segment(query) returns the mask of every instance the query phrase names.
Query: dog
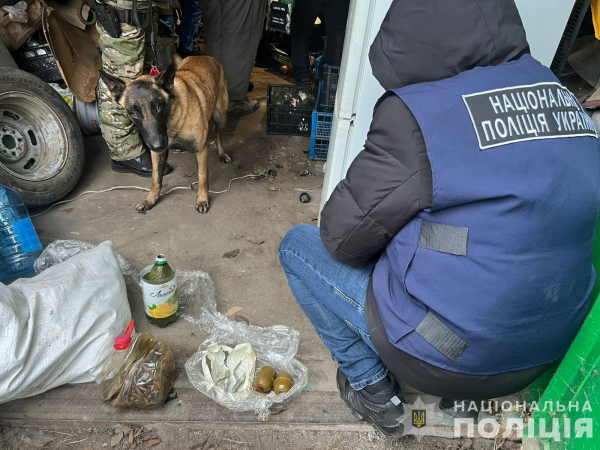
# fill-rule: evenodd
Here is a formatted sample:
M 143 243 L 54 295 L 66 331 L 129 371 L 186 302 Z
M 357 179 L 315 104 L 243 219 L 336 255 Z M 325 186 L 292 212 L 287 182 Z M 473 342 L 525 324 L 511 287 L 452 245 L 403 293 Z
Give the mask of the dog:
M 207 138 L 212 118 L 216 126 L 216 142 L 220 160 L 226 163 L 231 163 L 232 159 L 225 151 L 221 139 L 221 133 L 226 124 L 228 101 L 227 84 L 222 66 L 214 58 L 207 56 L 188 57 L 183 60 L 177 55 L 173 55 L 173 63 L 158 76 L 143 75 L 135 80 L 127 83 L 100 70 L 100 76 L 118 103 L 124 108 L 139 131 L 145 144 L 151 151 L 153 169 L 151 189 L 146 199 L 135 208 L 140 212 L 150 210 L 157 202 L 161 191 L 163 174 L 168 155 L 168 150 L 175 148 L 195 152 L 198 168 L 198 196 L 195 209 L 200 213 L 209 212 L 208 149 Z

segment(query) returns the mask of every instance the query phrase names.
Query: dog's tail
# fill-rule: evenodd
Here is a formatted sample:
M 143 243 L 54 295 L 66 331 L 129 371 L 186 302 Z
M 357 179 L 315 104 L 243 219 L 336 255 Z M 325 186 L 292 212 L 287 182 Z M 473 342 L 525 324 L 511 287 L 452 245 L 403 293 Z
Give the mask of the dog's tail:
M 178 69 L 180 66 L 183 60 L 176 52 L 173 52 L 171 56 L 172 56 L 172 62 L 176 69 Z

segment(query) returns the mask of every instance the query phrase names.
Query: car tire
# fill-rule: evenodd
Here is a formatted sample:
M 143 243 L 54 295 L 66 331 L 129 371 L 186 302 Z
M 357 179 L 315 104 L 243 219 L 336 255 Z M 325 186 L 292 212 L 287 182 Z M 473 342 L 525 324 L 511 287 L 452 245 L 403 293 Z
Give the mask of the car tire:
M 52 203 L 62 198 L 70 192 L 79 180 L 83 170 L 85 155 L 82 133 L 75 116 L 67 103 L 52 87 L 39 78 L 28 73 L 14 68 L 0 68 L 0 183 L 12 187 L 22 196 L 26 206 L 36 206 Z

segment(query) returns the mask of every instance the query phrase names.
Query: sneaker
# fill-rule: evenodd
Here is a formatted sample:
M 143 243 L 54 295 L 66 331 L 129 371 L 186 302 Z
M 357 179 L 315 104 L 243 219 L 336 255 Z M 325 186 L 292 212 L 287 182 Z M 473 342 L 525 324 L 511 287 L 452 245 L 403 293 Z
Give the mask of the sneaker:
M 152 176 L 152 160 L 150 152 L 146 151 L 139 156 L 135 158 L 123 161 L 118 161 L 112 160 L 112 170 L 121 173 L 132 173 L 139 176 L 148 178 Z M 166 175 L 172 172 L 172 168 L 167 162 L 163 174 Z
M 256 101 L 250 101 L 247 97 L 243 100 L 229 101 L 228 108 L 228 116 L 233 116 L 240 117 L 248 115 L 256 111 L 259 107 L 259 103 Z
M 457 400 L 457 401 L 445 398 L 441 398 L 439 405 L 440 410 L 445 413 L 454 418 L 459 418 L 472 419 L 476 421 L 478 417 L 479 411 L 472 408 L 469 411 L 469 408 L 472 402 L 468 400 Z M 479 407 L 481 402 L 475 402 Z
M 400 386 L 391 376 L 389 385 L 377 394 L 373 395 L 366 393 L 364 389 L 359 391 L 352 389 L 349 381 L 344 373 L 338 367 L 337 374 L 337 384 L 341 397 L 350 408 L 355 416 L 360 420 L 364 419 L 368 421 L 388 439 L 398 439 L 403 436 L 404 428 L 402 422 L 404 411 L 403 405 L 405 401 L 402 395 Z

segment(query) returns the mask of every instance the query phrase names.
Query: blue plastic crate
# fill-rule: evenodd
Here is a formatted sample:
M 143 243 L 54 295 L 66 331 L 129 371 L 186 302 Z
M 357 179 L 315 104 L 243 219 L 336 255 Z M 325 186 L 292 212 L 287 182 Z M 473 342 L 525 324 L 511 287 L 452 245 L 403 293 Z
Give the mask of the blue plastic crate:
M 331 126 L 333 119 L 333 112 L 320 112 L 315 110 L 312 114 L 311 137 L 329 137 L 331 133 Z
M 322 81 L 319 86 L 316 108 L 312 114 L 311 137 L 310 151 L 309 156 L 311 160 L 326 160 L 328 152 L 331 132 L 331 127 L 333 119 L 333 113 L 330 107 L 327 112 L 319 111 L 323 98 L 323 92 L 324 86 Z
M 329 148 L 330 138 L 328 137 L 323 138 L 321 137 L 311 137 L 310 154 L 310 160 L 326 160 L 327 158 Z

